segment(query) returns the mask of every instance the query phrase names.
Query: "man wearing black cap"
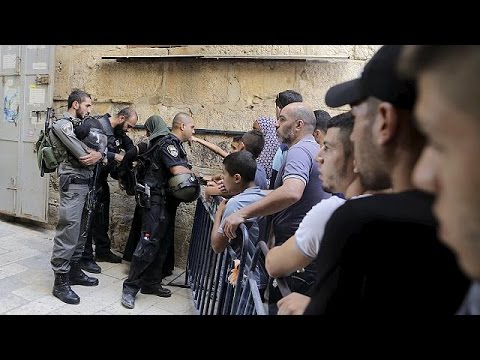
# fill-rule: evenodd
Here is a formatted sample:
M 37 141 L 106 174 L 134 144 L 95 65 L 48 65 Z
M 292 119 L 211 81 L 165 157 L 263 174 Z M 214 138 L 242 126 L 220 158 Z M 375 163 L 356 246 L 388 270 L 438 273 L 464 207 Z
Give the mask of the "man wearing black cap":
M 319 276 L 305 314 L 367 313 L 444 314 L 454 314 L 468 288 L 468 281 L 460 271 L 451 252 L 437 239 L 434 219 L 431 212 L 432 196 L 414 189 L 411 180 L 411 173 L 424 145 L 424 137 L 416 130 L 412 118 L 412 110 L 415 98 L 414 84 L 397 77 L 396 67 L 402 46 L 383 46 L 367 64 L 360 78 L 332 87 L 326 94 L 326 104 L 332 108 L 350 104 L 354 118 L 354 128 L 350 139 L 354 142 L 354 154 L 362 185 L 370 190 L 392 189 L 394 194 L 380 194 L 347 202 L 334 213 L 327 225 L 317 261 Z

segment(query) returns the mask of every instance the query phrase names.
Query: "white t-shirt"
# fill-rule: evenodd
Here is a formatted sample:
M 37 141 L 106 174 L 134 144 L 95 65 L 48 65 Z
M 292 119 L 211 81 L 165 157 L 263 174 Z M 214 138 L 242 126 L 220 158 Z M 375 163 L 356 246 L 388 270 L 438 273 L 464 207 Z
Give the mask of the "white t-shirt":
M 295 233 L 296 243 L 298 248 L 302 254 L 311 259 L 315 259 L 318 254 L 320 246 L 324 233 L 325 228 L 328 221 L 337 208 L 346 202 L 346 200 L 333 195 L 332 197 L 323 200 L 317 204 L 306 214 Z M 369 195 L 369 194 L 352 197 L 351 200 Z

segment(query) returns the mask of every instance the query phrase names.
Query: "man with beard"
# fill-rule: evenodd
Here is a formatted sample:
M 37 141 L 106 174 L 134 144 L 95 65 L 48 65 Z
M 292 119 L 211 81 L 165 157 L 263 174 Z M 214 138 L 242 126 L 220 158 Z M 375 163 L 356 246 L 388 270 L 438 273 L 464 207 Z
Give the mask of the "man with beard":
M 105 134 L 100 133 L 99 124 L 92 121 L 88 124 L 84 123 L 85 118 L 89 115 L 92 105 L 91 95 L 81 90 L 74 90 L 69 96 L 67 102 L 68 109 L 61 118 L 53 123 L 52 129 L 58 140 L 57 145 L 65 157 L 59 165 L 57 170 L 59 179 L 59 191 L 60 199 L 58 212 L 59 216 L 54 239 L 51 263 L 55 276 L 52 294 L 67 304 L 78 304 L 80 300 L 79 296 L 71 289 L 71 285 L 94 286 L 98 285 L 98 279 L 87 276 L 81 269 L 79 263 L 85 242 L 85 238 L 80 234 L 83 223 L 82 215 L 90 185 L 93 179 L 93 167 L 105 154 L 107 140 Z M 76 134 L 77 129 L 83 134 Z
M 350 139 L 353 126 L 353 117 L 349 112 L 335 116 L 329 120 L 326 126 L 324 141 L 317 158 L 317 162 L 321 177 L 323 190 L 330 193 L 344 192 L 347 199 L 357 197 L 364 193 L 365 189 L 361 186 L 358 174 L 355 170 L 353 154 L 353 144 Z M 303 219 L 294 235 L 281 245 L 271 249 L 267 255 L 265 261 L 266 268 L 272 278 L 280 278 L 288 275 L 307 266 L 317 256 L 324 230 L 325 225 L 332 213 L 347 200 L 336 196 L 333 196 L 313 206 Z
M 107 146 L 106 166 L 100 167 L 96 186 L 98 190 L 96 206 L 93 217 L 91 230 L 88 234 L 85 246 L 80 263 L 82 269 L 92 273 L 101 273 L 101 268 L 95 261 L 101 261 L 115 263 L 119 263 L 123 260 L 118 256 L 112 253 L 110 249 L 111 241 L 108 234 L 109 228 L 109 216 L 110 194 L 109 186 L 107 180 L 109 174 L 116 179 L 116 164 L 124 158 L 120 153 L 121 149 L 127 151 L 135 146 L 126 133 L 135 126 L 138 120 L 138 116 L 135 110 L 131 107 L 126 107 L 112 118 L 108 113 L 99 119 L 101 125 L 107 136 L 108 141 Z M 94 240 L 95 244 L 95 260 L 94 261 L 93 250 L 92 244 Z

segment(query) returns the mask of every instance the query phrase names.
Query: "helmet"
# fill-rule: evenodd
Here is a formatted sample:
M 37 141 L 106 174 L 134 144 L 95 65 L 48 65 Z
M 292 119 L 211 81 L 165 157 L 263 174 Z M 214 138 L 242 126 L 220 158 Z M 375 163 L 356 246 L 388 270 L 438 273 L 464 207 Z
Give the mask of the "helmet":
M 88 146 L 89 148 L 99 152 L 103 154 L 104 153 L 107 146 L 108 139 L 103 130 L 97 128 L 91 127 L 86 137 L 82 140 L 84 144 Z
M 200 185 L 198 180 L 193 173 L 176 174 L 168 180 L 168 190 L 171 195 L 180 200 L 184 202 L 190 202 L 195 201 L 198 197 L 200 193 Z

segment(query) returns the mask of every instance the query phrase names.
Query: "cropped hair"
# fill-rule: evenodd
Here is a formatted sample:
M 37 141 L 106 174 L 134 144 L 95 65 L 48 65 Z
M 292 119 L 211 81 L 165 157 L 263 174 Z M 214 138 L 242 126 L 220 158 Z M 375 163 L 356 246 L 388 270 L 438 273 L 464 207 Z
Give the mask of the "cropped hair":
M 224 166 L 227 172 L 232 176 L 236 174 L 240 175 L 243 183 L 248 183 L 254 181 L 257 168 L 256 162 L 252 154 L 249 151 L 244 150 L 232 153 L 225 157 L 223 161 Z
M 340 140 L 343 146 L 345 158 L 348 159 L 353 152 L 353 144 L 351 140 L 350 141 L 350 136 L 353 130 L 354 123 L 354 119 L 350 111 L 345 113 L 335 116 L 330 119 L 327 124 L 327 129 L 334 128 L 340 128 L 339 136 L 340 134 Z
M 91 100 L 91 95 L 84 91 L 79 89 L 74 89 L 69 96 L 67 101 L 67 105 L 68 109 L 70 109 L 75 101 L 77 101 L 79 104 L 83 102 L 86 98 L 90 98 Z
M 298 102 L 303 102 L 303 98 L 301 94 L 293 90 L 286 90 L 284 91 L 279 93 L 276 98 L 275 102 L 276 106 L 282 109 L 286 106 L 291 103 Z
M 249 151 L 253 155 L 256 160 L 264 148 L 265 141 L 263 133 L 258 130 L 251 130 L 244 134 L 241 139 L 245 147 L 245 150 Z
M 319 109 L 314 111 L 316 122 L 315 130 L 319 129 L 322 133 L 326 133 L 327 129 L 327 124 L 328 122 L 331 118 L 330 114 L 326 111 L 322 110 Z
M 137 113 L 133 108 L 134 107 L 127 107 L 120 110 L 117 115 L 118 117 L 123 116 L 127 119 L 129 119 L 134 116 L 137 118 L 138 118 L 138 114 Z

